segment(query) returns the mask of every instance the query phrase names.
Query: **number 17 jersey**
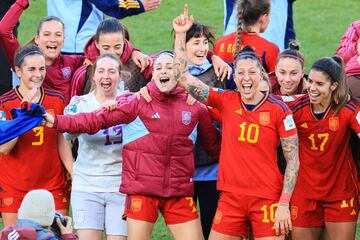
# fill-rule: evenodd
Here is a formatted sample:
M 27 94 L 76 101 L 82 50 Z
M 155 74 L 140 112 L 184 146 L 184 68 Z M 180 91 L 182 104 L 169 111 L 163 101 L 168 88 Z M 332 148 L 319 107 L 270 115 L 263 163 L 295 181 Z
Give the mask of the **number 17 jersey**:
M 317 119 L 311 108 L 309 96 L 305 94 L 294 101 L 287 101 L 290 97 L 286 97 L 285 100 L 292 110 L 294 115 L 294 120 L 298 129 L 300 156 L 300 166 L 298 178 L 294 194 L 296 194 L 311 200 L 328 201 L 337 201 L 353 197 L 357 192 L 357 173 L 355 164 L 353 160 L 349 144 L 351 129 L 358 134 L 360 133 L 360 117 L 359 108 L 351 101 L 345 104 L 337 114 L 329 107 L 322 118 Z

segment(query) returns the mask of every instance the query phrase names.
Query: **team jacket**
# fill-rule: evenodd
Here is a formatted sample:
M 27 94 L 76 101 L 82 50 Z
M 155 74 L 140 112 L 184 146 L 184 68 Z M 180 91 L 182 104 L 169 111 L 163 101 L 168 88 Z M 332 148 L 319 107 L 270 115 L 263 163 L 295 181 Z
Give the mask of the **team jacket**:
M 352 23 L 347 30 L 344 35 L 343 35 L 338 48 L 335 54 L 343 58 L 343 59 L 345 63 L 345 67 L 346 75 L 349 76 L 360 75 L 360 65 L 357 60 L 358 57 L 357 52 L 357 45 L 360 39 L 360 20 L 359 20 Z
M 123 129 L 123 165 L 122 180 L 120 191 L 127 194 L 137 194 L 158 197 L 170 197 L 193 196 L 194 157 L 193 152 L 194 146 L 197 136 L 197 129 L 199 129 L 199 137 L 210 156 L 218 156 L 220 149 L 219 135 L 212 124 L 211 119 L 205 107 L 198 103 L 191 106 L 186 103 L 186 94 L 183 88 L 178 86 L 168 94 L 161 93 L 153 81 L 147 85 L 153 100 L 148 103 L 143 99 L 137 100 L 135 96 L 117 97 L 118 104 L 115 110 L 110 112 L 99 110 L 92 113 L 83 113 L 75 115 L 56 116 L 54 127 L 62 132 L 77 133 L 85 132 L 91 134 L 95 133 L 101 129 L 122 123 L 128 123 Z
M 126 79 L 126 87 L 128 87 L 131 92 L 135 92 L 139 91 L 141 87 L 145 86 L 151 78 L 152 74 L 152 67 L 147 68 L 141 73 L 139 68 L 135 64 L 131 58 L 131 55 L 133 51 L 138 49 L 133 48 L 129 41 L 128 42 L 125 38 L 124 42 L 124 46 L 122 55 L 120 59 L 123 65 L 123 70 L 130 73 L 129 79 Z M 91 37 L 88 42 L 84 48 L 84 52 L 88 65 L 84 65 L 77 70 L 74 75 L 72 80 L 71 87 L 71 97 L 77 95 L 82 95 L 88 92 L 88 80 L 91 79 L 91 69 L 96 59 L 100 54 L 99 50 L 96 47 L 94 37 Z M 125 78 L 127 75 L 125 73 Z
M 70 84 L 72 76 L 76 69 L 82 65 L 84 60 L 84 56 L 72 55 L 60 55 L 54 62 L 52 65 L 46 65 L 46 74 L 45 79 L 43 85 L 48 88 L 56 90 L 62 93 L 67 104 L 70 100 Z M 24 10 L 29 6 L 29 0 L 17 0 L 12 6 L 0 22 L 0 44 L 3 48 L 8 61 L 8 62 L 12 64 L 13 70 L 14 56 L 15 52 L 20 46 L 20 45 L 16 37 L 13 33 L 13 30 L 16 24 Z

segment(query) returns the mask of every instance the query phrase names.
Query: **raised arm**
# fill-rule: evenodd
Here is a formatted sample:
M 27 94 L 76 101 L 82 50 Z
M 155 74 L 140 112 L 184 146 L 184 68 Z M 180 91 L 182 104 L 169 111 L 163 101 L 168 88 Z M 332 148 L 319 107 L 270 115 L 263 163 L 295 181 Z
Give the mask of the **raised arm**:
M 9 9 L 5 15 L 0 22 L 0 44 L 4 50 L 8 61 L 14 69 L 14 56 L 15 52 L 20 46 L 20 45 L 16 37 L 13 33 L 13 31 L 20 17 L 23 12 L 29 5 L 29 0 L 17 0 Z
M 188 65 L 185 52 L 185 45 L 186 33 L 192 25 L 194 20 L 192 16 L 189 19 L 188 14 L 188 7 L 185 3 L 184 9 L 184 13 L 173 20 L 173 26 L 175 33 L 175 45 L 174 72 L 175 80 L 184 87 L 186 91 L 190 94 L 196 99 L 202 103 L 207 104 L 208 100 L 209 92 L 209 86 L 199 80 L 188 72 Z

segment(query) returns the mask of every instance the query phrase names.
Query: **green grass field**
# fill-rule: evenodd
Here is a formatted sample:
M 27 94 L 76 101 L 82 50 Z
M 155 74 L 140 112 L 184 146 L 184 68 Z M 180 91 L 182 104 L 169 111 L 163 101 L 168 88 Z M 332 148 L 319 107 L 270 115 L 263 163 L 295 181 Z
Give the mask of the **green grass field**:
M 332 55 L 335 51 L 342 35 L 352 21 L 360 19 L 360 7 L 359 0 L 303 0 L 294 2 L 294 20 L 297 37 L 301 44 L 301 50 L 305 56 L 306 60 L 306 70 L 319 57 Z M 190 12 L 195 18 L 198 21 L 212 26 L 217 37 L 221 36 L 223 24 L 223 1 L 219 0 L 163 0 L 160 8 L 155 11 L 137 16 L 130 17 L 122 21 L 129 29 L 133 45 L 141 49 L 146 53 L 155 53 L 163 49 L 170 49 L 172 45 L 172 38 L 170 34 L 171 28 L 171 21 L 177 14 L 181 13 L 184 3 L 188 3 Z M 22 43 L 26 43 L 34 34 L 38 20 L 46 14 L 46 9 L 45 0 L 32 0 L 30 8 L 23 14 L 19 31 L 19 38 Z M 161 218 L 156 225 L 152 239 L 172 239 L 169 234 Z M 355 239 L 360 239 L 360 235 Z

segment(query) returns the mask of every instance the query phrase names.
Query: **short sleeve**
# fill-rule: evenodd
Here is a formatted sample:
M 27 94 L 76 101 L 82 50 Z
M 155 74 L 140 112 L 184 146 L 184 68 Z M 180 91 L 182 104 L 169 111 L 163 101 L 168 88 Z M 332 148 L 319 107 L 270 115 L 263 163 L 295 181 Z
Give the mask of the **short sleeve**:
M 293 118 L 293 115 L 290 109 L 287 108 L 285 112 L 283 111 L 282 110 L 278 116 L 277 122 L 280 138 L 282 138 L 292 136 L 297 134 L 297 130 L 296 125 Z

